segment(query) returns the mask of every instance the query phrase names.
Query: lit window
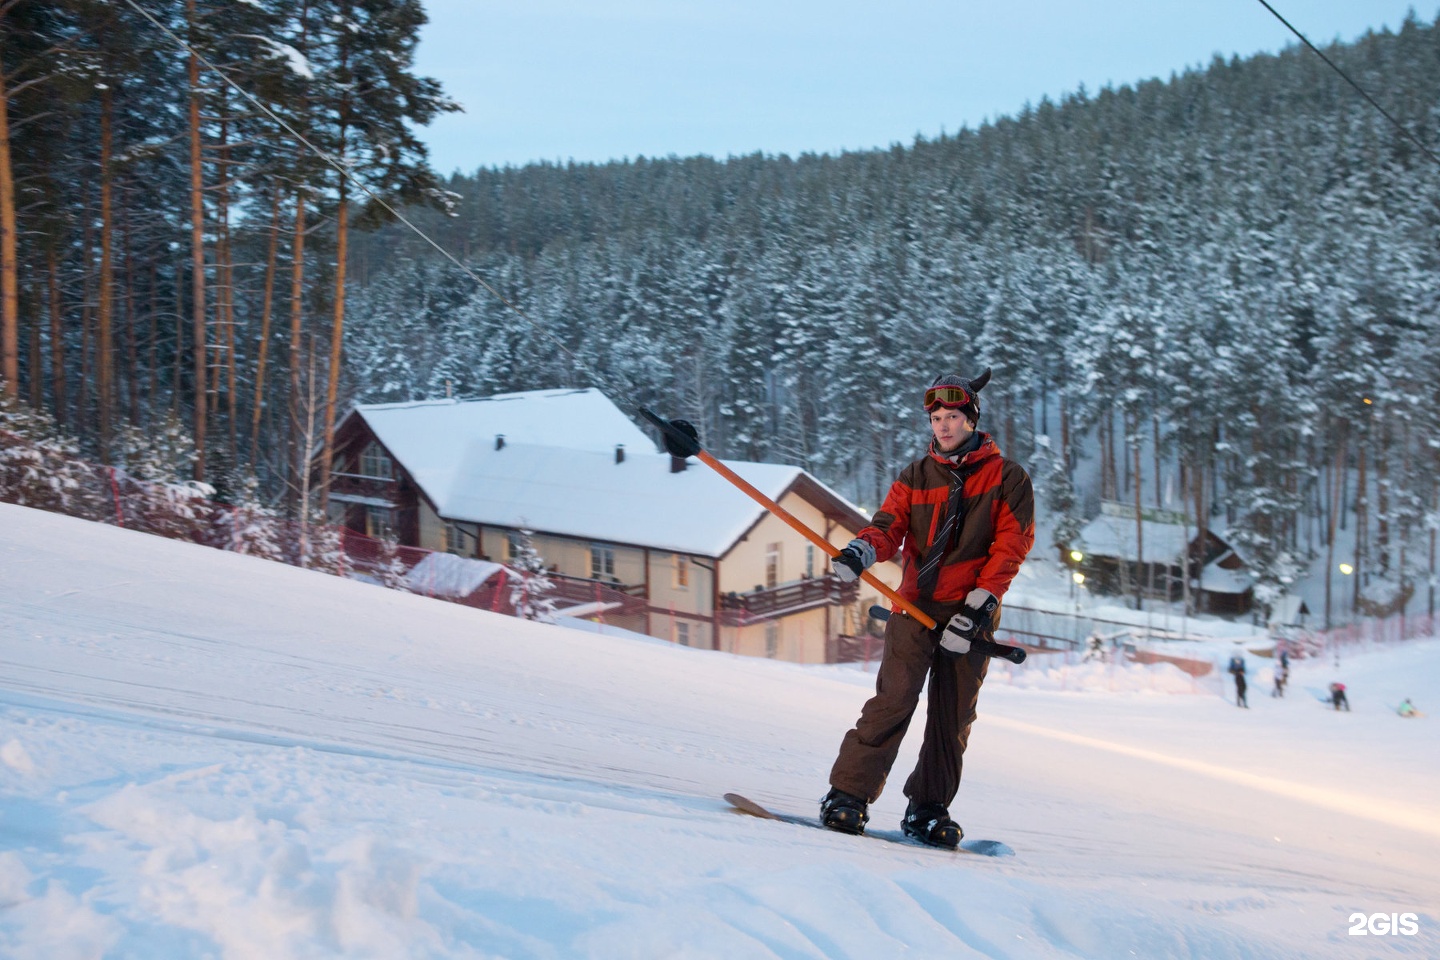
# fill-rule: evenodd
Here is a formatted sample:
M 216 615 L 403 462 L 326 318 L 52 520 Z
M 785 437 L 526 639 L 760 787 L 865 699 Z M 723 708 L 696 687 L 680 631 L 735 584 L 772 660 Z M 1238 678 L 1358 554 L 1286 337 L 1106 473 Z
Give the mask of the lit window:
M 780 581 L 781 543 L 773 543 L 767 545 L 765 557 L 765 584 L 767 588 L 772 589 L 776 587 Z
M 673 586 L 678 589 L 687 589 L 690 582 L 690 557 L 676 554 L 675 557 Z

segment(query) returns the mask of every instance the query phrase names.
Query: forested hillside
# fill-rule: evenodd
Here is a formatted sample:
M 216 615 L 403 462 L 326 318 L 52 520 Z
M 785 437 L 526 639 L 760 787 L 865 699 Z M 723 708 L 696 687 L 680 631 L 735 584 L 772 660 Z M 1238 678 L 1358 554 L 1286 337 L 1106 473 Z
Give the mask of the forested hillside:
M 932 140 L 834 156 L 635 159 L 607 164 L 485 169 L 439 181 L 414 130 L 453 103 L 412 68 L 419 0 L 177 0 L 133 6 L 126 0 L 0 0 L 0 233 L 0 381 L 104 462 L 124 463 L 142 436 L 178 435 L 195 446 L 194 474 L 235 489 L 252 476 L 264 498 L 298 511 L 304 449 L 323 443 L 345 404 L 581 384 L 694 421 L 717 454 L 802 464 L 868 507 L 924 441 L 918 391 L 937 373 L 996 369 L 981 424 L 1033 472 L 1060 540 L 1105 499 L 1185 512 L 1193 524 L 1224 525 L 1273 593 L 1351 530 L 1354 563 L 1382 599 L 1433 580 L 1440 466 L 1440 340 L 1436 333 L 1440 170 L 1310 51 L 1219 62 L 1169 78 L 1038 103 L 1014 117 Z M 1425 143 L 1439 146 L 1440 29 L 1416 20 L 1326 52 Z M 389 199 L 524 313 L 506 307 L 317 158 L 302 136 Z
M 1440 345 L 1436 324 L 1440 170 L 1309 50 L 1220 62 L 1169 79 L 1043 102 L 996 124 L 902 147 L 836 156 L 641 159 L 604 165 L 538 165 L 453 177 L 459 216 L 423 218 L 424 226 L 575 354 L 573 358 L 402 230 L 390 227 L 363 242 L 349 371 L 360 395 L 375 401 L 589 382 L 695 421 L 713 448 L 728 456 L 801 463 L 873 508 L 897 466 L 921 448 L 920 390 L 936 373 L 996 370 L 981 424 L 1035 473 L 1050 508 L 1073 520 L 1094 514 L 1101 498 L 1186 511 L 1192 522 L 1224 524 L 1274 590 L 1327 548 L 1337 524 L 1362 527 L 1355 564 L 1394 589 L 1429 577 L 1436 512 Z M 1414 22 L 1327 53 L 1426 143 L 1435 145 L 1440 89 L 1440 30 Z

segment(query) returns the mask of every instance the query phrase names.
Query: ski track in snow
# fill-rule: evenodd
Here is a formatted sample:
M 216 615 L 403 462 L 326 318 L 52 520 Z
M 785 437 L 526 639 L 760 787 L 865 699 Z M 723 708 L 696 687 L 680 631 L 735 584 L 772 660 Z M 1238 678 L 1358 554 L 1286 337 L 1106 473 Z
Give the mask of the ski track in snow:
M 719 794 L 736 789 L 779 811 L 813 813 L 837 745 L 874 681 L 858 670 L 771 663 L 531 624 L 246 558 L 0 504 L 0 956 L 9 958 L 596 957 L 1188 957 L 1205 958 L 1440 956 L 1440 883 L 1436 878 L 1440 754 L 1433 723 L 1385 716 L 1376 708 L 1387 674 L 1423 707 L 1440 707 L 1440 644 L 1416 644 L 1349 674 L 1357 713 L 1339 716 L 1303 701 L 1301 683 L 1328 683 L 1328 666 L 1299 665 L 1291 698 L 1238 711 L 1214 697 L 1057 692 L 986 683 L 956 810 L 970 838 L 1005 840 L 1016 858 L 962 857 L 734 815 Z M 1349 912 L 1417 912 L 1420 936 L 1348 937 Z M 908 741 L 872 823 L 893 830 L 905 803 L 897 790 L 918 745 Z

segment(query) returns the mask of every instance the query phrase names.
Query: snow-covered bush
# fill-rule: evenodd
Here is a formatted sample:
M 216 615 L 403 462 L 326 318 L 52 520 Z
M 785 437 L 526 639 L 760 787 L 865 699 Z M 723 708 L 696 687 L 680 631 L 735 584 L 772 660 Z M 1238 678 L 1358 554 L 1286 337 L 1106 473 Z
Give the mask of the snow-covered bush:
M 532 531 L 521 529 L 518 535 L 516 552 L 508 564 L 515 577 L 511 585 L 510 602 L 515 610 L 516 615 L 525 619 L 546 622 L 554 622 L 556 604 L 553 594 L 555 585 L 548 575 L 544 561 L 534 548 Z
M 0 392 L 0 500 L 92 519 L 107 518 L 95 469 L 79 459 L 78 443 L 62 431 L 50 415 L 14 398 L 6 398 Z

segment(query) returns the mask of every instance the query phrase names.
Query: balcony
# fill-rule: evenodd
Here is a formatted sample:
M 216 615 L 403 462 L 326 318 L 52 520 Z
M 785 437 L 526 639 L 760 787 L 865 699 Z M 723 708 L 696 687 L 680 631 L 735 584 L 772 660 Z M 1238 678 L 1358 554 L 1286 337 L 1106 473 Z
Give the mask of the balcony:
M 819 578 L 806 579 L 743 594 L 729 593 L 721 597 L 720 621 L 726 626 L 745 626 L 828 605 L 846 605 L 858 600 L 859 582 L 844 583 L 832 575 Z
M 332 499 L 348 502 L 362 503 L 377 506 L 397 506 L 395 501 L 398 490 L 398 483 L 394 478 L 341 472 L 334 472 L 331 477 L 330 495 Z

